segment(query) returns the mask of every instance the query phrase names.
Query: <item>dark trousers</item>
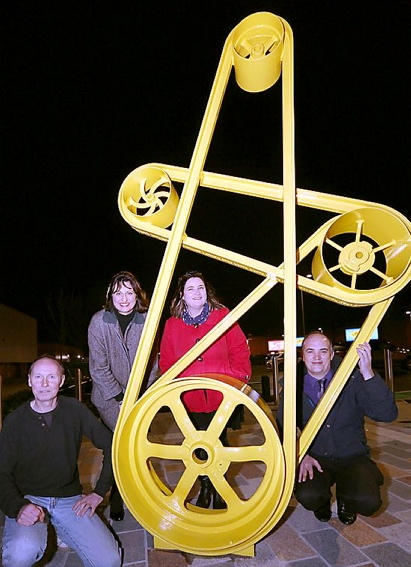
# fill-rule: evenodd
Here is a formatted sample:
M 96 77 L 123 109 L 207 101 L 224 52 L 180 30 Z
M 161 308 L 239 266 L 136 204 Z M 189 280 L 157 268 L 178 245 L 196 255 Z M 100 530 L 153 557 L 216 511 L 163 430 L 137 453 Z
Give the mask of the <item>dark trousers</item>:
M 295 488 L 295 497 L 306 509 L 314 511 L 327 504 L 331 497 L 331 488 L 335 483 L 337 503 L 344 502 L 348 511 L 358 513 L 365 516 L 369 516 L 376 512 L 381 506 L 380 487 L 383 483 L 383 476 L 374 461 L 366 456 L 346 459 L 328 459 L 316 458 L 323 470 L 322 474 L 315 467 L 313 479 L 309 479 L 304 482 L 297 482 Z

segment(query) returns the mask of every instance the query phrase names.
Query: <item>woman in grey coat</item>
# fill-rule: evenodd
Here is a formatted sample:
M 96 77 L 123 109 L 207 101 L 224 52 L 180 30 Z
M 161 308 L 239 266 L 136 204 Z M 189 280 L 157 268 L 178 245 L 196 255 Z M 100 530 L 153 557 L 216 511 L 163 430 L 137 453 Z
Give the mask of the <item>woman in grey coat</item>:
M 142 332 L 149 303 L 146 295 L 137 279 L 132 273 L 124 271 L 113 276 L 107 291 L 105 307 L 92 316 L 88 331 L 89 355 L 89 367 L 93 384 L 91 400 L 98 410 L 103 421 L 110 429 L 114 431 L 123 399 Z M 124 517 L 123 503 L 115 485 L 111 491 L 110 502 L 110 517 L 114 520 L 121 521 Z M 157 373 L 157 361 L 155 361 L 147 380 L 147 387 L 154 381 Z

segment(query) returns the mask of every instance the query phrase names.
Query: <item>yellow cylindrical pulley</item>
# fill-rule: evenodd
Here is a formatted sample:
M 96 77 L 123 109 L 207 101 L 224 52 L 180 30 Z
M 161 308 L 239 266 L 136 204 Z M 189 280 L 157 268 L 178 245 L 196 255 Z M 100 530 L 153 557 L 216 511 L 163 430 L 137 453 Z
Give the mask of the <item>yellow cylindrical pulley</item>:
M 173 223 L 176 210 L 179 202 L 179 198 L 169 176 L 161 168 L 150 166 L 142 166 L 132 171 L 125 179 L 120 189 L 119 196 L 119 206 L 121 211 L 126 209 L 136 215 L 140 221 L 146 222 L 165 229 Z
M 359 277 L 368 272 L 373 275 L 377 283 L 366 289 L 377 289 L 395 283 L 411 266 L 411 237 L 409 229 L 401 218 L 386 210 L 375 207 L 364 207 L 341 215 L 330 225 L 324 236 L 322 245 L 318 247 L 313 257 L 312 270 L 314 279 L 327 285 L 341 289 L 350 289 L 354 291 L 359 287 Z M 325 256 L 326 246 L 329 250 L 336 251 L 337 259 L 328 266 Z M 346 276 L 345 282 L 340 281 L 342 274 Z M 340 239 L 347 234 L 348 238 Z
M 261 92 L 271 87 L 278 79 L 281 73 L 281 61 L 285 31 L 281 18 L 270 13 L 262 12 L 253 14 L 243 20 L 233 31 L 233 52 L 236 81 L 243 90 L 250 92 Z
M 153 386 L 138 400 L 119 431 L 116 430 L 116 456 L 114 460 L 117 483 L 129 510 L 147 530 L 154 535 L 156 546 L 197 554 L 220 555 L 228 549 L 234 554 L 248 549 L 260 539 L 281 498 L 284 483 L 285 461 L 282 448 L 271 412 L 259 395 L 241 381 L 220 375 L 212 377 L 182 378 Z M 223 399 L 208 429 L 203 432 L 195 429 L 181 400 L 182 393 L 197 389 L 209 389 L 221 392 Z M 262 433 L 259 445 L 223 446 L 219 438 L 235 408 L 241 404 L 252 414 Z M 203 509 L 190 502 L 190 496 L 199 476 L 208 476 L 227 505 L 227 509 L 213 510 Z M 237 487 L 231 486 L 229 468 L 252 461 L 262 471 L 258 486 L 252 494 L 239 494 Z M 175 443 L 152 437 L 150 433 L 156 415 L 166 408 L 170 411 L 181 434 L 181 439 Z M 169 467 L 178 463 L 183 471 L 175 486 L 169 486 L 159 472 L 158 463 L 167 462 Z M 202 457 L 198 458 L 198 449 L 202 449 Z

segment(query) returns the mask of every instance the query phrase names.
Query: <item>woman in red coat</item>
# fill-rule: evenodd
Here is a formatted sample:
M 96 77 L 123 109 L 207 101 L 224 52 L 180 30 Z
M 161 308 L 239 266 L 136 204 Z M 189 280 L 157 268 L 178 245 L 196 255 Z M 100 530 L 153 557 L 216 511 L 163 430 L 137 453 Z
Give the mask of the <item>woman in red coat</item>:
M 166 322 L 160 348 L 160 369 L 163 374 L 214 327 L 229 311 L 217 298 L 214 290 L 200 272 L 191 271 L 179 278 L 177 289 L 171 303 L 171 317 Z M 235 324 L 182 372 L 180 376 L 194 376 L 206 373 L 218 373 L 227 375 L 248 382 L 251 372 L 250 353 L 246 337 L 238 324 Z M 183 402 L 195 427 L 199 430 L 207 429 L 222 399 L 222 394 L 215 390 L 194 390 L 186 392 L 183 396 Z M 213 508 L 226 508 L 225 502 L 215 490 L 207 476 L 200 476 L 201 490 L 196 504 L 201 507 L 208 508 L 213 496 Z M 220 438 L 223 445 L 228 446 L 226 427 Z

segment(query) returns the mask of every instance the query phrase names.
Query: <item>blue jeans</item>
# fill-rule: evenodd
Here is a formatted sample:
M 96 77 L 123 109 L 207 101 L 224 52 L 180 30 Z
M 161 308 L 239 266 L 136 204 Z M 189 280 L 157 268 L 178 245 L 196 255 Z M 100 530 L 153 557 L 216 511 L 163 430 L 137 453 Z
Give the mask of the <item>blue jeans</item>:
M 85 567 L 120 567 L 121 563 L 120 549 L 114 537 L 108 528 L 95 513 L 90 519 L 87 514 L 83 517 L 77 516 L 72 508 L 80 496 L 61 498 L 42 497 L 27 495 L 26 497 L 33 503 L 48 511 L 49 519 L 56 530 L 58 537 L 79 555 Z M 38 522 L 31 526 L 21 526 L 13 519 L 6 516 L 5 521 L 3 539 L 3 567 L 30 567 L 43 556 L 47 543 L 47 523 Z

